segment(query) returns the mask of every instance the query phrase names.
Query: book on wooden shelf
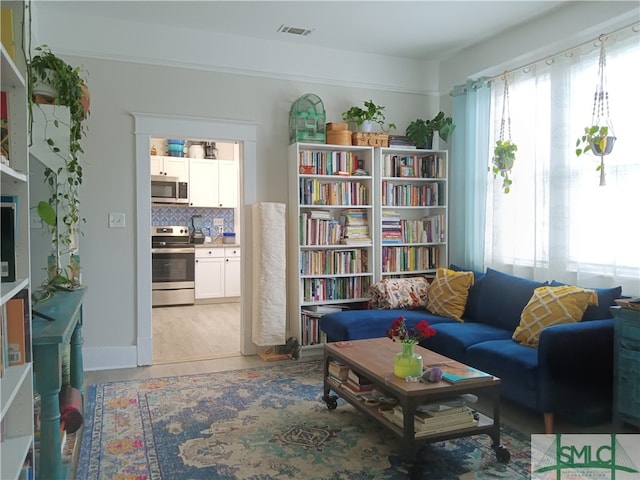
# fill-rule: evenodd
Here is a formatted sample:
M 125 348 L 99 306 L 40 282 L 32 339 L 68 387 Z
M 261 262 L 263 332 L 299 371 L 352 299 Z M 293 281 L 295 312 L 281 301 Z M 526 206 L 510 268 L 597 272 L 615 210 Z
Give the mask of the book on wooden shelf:
M 446 421 L 443 419 L 436 422 L 423 422 L 414 416 L 414 429 L 416 437 L 425 436 L 476 426 L 478 422 L 474 417 L 472 412 L 465 412 L 462 414 L 454 414 Z M 379 411 L 383 416 L 397 426 L 403 428 L 404 426 L 404 419 L 401 408 L 397 406 L 391 409 L 382 407 Z
M 347 380 L 342 382 L 342 386 L 346 388 L 352 392 L 356 394 L 373 391 L 376 387 L 372 384 L 358 384 L 349 378 Z
M 340 381 L 346 381 L 348 377 L 348 374 L 350 370 L 348 366 L 338 361 L 334 360 L 330 360 L 328 364 L 328 373 L 335 378 Z
M 431 365 L 429 367 L 437 366 L 441 368 L 442 372 L 442 379 L 450 383 L 454 384 L 477 381 L 493 378 L 491 374 L 484 372 L 473 367 L 462 364 L 454 363 L 441 363 L 443 364 Z

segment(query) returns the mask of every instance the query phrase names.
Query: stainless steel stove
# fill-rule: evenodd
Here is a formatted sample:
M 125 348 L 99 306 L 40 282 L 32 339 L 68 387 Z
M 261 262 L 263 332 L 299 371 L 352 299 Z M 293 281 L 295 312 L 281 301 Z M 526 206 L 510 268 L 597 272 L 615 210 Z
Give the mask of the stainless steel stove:
M 152 306 L 182 305 L 195 303 L 195 247 L 190 243 L 189 228 L 185 226 L 153 226 L 151 239 L 152 271 Z

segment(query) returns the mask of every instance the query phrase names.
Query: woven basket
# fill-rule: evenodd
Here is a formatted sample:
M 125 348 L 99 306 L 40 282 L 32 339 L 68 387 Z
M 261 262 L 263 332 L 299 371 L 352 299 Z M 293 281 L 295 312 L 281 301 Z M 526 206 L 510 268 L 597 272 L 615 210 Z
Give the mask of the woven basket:
M 388 144 L 389 135 L 383 133 L 363 132 L 356 132 L 352 134 L 352 144 L 358 146 L 388 147 L 389 143 Z

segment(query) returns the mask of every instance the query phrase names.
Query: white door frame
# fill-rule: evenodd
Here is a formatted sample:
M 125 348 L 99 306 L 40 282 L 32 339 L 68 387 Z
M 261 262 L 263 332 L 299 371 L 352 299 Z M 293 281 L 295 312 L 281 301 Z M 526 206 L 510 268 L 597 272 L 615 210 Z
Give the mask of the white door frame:
M 251 270 L 252 255 L 250 205 L 257 201 L 256 196 L 256 123 L 206 118 L 142 113 L 133 112 L 136 143 L 136 258 L 137 318 L 136 339 L 137 365 L 151 365 L 153 361 L 151 271 L 151 231 L 150 142 L 151 137 L 170 138 L 212 138 L 222 141 L 236 141 L 240 143 L 240 176 L 241 180 L 239 202 L 242 235 L 241 276 L 242 283 L 241 308 L 241 341 L 240 350 L 243 355 L 256 354 L 256 348 L 251 340 L 252 336 L 252 293 Z

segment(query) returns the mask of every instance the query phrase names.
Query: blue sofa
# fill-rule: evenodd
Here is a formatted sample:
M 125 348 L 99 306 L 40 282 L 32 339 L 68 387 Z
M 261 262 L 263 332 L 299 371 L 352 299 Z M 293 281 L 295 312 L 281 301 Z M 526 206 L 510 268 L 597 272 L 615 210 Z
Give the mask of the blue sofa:
M 520 316 L 536 288 L 546 284 L 511 275 L 490 268 L 485 272 L 474 272 L 475 281 L 469 291 L 462 322 L 432 314 L 424 309 L 349 310 L 325 315 L 320 320 L 320 328 L 327 336 L 328 341 L 346 341 L 385 336 L 392 320 L 401 315 L 405 317 L 408 324 L 420 320 L 427 320 L 436 331 L 435 335 L 421 342 L 422 346 L 456 360 L 480 369 L 501 378 L 501 396 L 518 404 L 544 414 L 545 432 L 553 433 L 554 414 L 575 424 L 592 425 L 611 419 L 613 380 L 613 320 L 609 308 L 621 294 L 621 288 L 597 289 L 598 303 L 587 308 L 580 322 L 546 327 L 540 335 L 538 348 L 521 345 L 512 339 L 513 332 L 520 322 Z M 452 269 L 465 270 L 452 265 Z

